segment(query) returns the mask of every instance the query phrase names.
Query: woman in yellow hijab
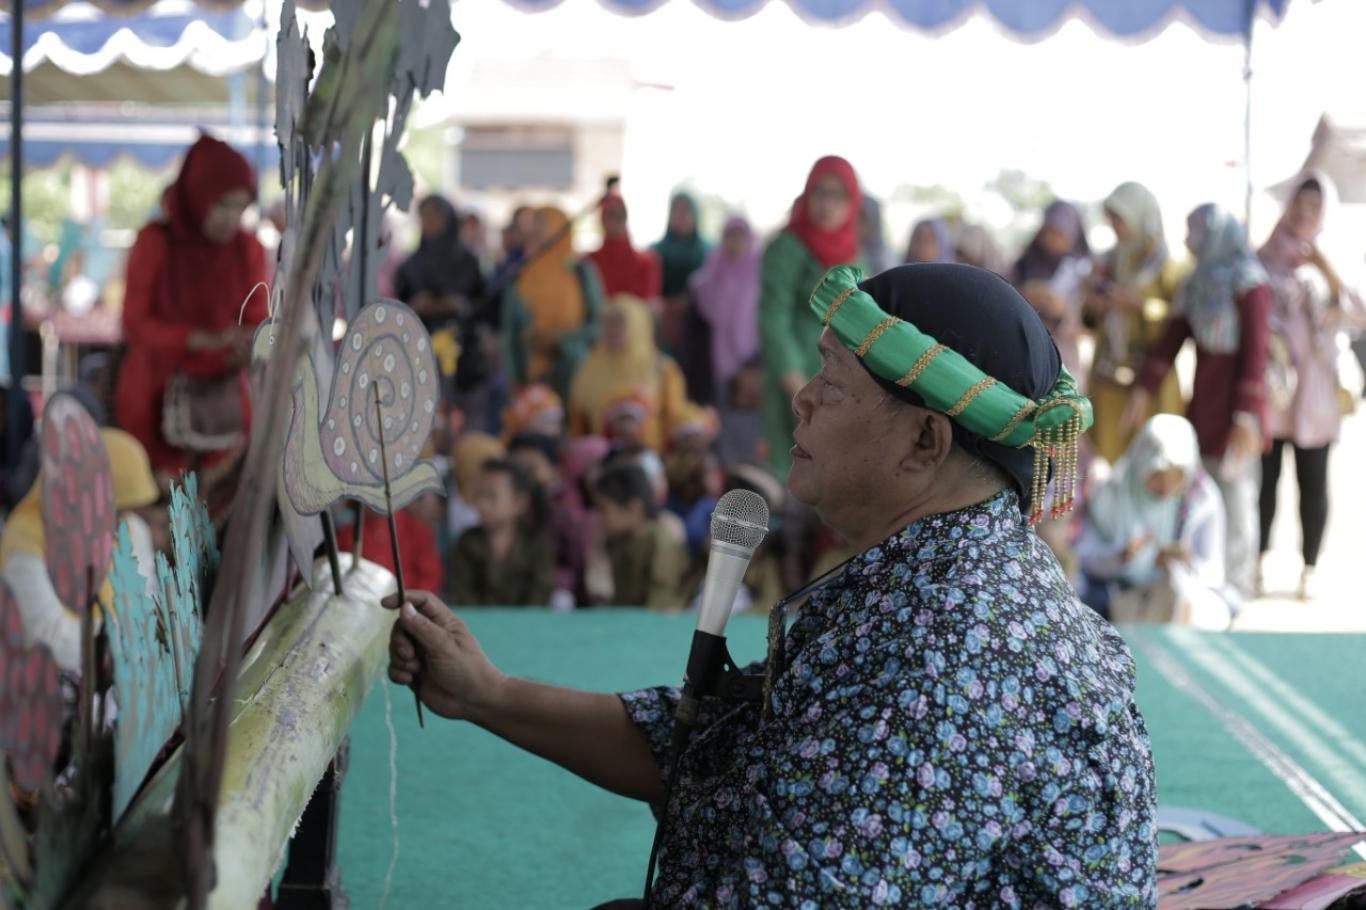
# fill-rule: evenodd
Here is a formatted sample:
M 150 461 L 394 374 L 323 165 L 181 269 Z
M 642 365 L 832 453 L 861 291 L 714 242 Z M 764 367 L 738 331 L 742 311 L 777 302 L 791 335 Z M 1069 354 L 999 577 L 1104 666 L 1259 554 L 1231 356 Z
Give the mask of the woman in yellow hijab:
M 601 284 L 593 265 L 575 256 L 568 217 L 558 208 L 548 207 L 537 210 L 529 242 L 532 258 L 516 283 L 505 292 L 502 313 L 503 364 L 515 387 L 538 382 L 548 383 L 561 398 L 566 397 L 573 377 L 597 335 L 602 296 Z
M 13 510 L 0 537 L 0 574 L 13 592 L 24 626 L 26 647 L 38 642 L 48 645 L 60 669 L 72 673 L 80 673 L 80 615 L 59 600 L 46 568 L 45 539 L 41 491 L 42 479 L 41 471 L 29 492 Z M 157 503 L 160 496 L 146 451 L 134 437 L 120 429 L 104 428 L 100 432 L 109 457 L 116 511 L 128 524 L 134 552 L 144 576 L 151 583 L 154 578 L 154 551 L 151 529 L 135 511 Z M 113 602 L 112 586 L 106 577 L 98 602 L 107 605 Z
M 569 421 L 571 436 L 608 436 L 607 409 L 626 390 L 639 391 L 654 405 L 643 420 L 642 443 L 649 448 L 662 450 L 676 422 L 688 414 L 685 380 L 676 362 L 658 350 L 653 315 L 645 302 L 631 295 L 617 295 L 608 302 L 603 315 L 602 335 L 575 377 L 570 396 Z

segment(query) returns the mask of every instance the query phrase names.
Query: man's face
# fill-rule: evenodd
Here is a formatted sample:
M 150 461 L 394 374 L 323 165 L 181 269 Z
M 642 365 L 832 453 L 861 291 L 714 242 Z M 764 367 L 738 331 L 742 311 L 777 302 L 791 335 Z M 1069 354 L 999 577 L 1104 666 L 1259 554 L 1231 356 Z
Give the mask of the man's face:
M 792 400 L 797 421 L 794 433 L 793 462 L 787 485 L 797 499 L 814 508 L 827 522 L 840 527 L 839 516 L 860 508 L 895 476 L 898 463 L 905 453 L 907 440 L 895 439 L 902 423 L 888 407 L 887 395 L 828 328 L 819 339 L 823 368 Z

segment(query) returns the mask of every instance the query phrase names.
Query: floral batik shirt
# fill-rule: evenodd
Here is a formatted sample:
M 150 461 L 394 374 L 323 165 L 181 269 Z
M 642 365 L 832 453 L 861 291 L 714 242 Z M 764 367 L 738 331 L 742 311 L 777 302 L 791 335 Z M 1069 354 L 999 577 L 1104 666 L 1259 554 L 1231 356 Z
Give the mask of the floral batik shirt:
M 1133 698 L 1135 667 L 1121 636 L 1077 600 L 1052 553 L 1022 520 L 1016 495 L 1008 491 L 973 507 L 920 520 L 863 554 L 803 606 L 786 640 L 787 668 L 773 685 L 765 713 L 757 703 L 733 706 L 709 698 L 678 770 L 653 894 L 655 907 L 909 908 L 1155 907 L 1155 782 L 1148 735 Z M 630 717 L 642 729 L 661 768 L 666 768 L 677 689 L 653 688 L 622 695 Z

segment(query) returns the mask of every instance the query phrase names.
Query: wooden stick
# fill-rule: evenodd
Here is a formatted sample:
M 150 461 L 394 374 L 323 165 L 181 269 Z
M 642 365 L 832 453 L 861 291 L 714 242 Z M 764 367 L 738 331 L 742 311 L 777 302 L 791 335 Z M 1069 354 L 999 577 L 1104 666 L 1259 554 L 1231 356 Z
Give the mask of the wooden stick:
M 377 422 L 385 501 L 397 589 L 400 608 L 406 600 L 406 592 L 395 517 L 392 504 L 391 490 L 383 428 L 382 402 L 377 381 L 373 385 Z M 420 728 L 425 728 L 421 699 L 418 693 L 418 681 L 416 676 L 412 685 Z
M 94 780 L 90 766 L 94 748 L 93 742 L 95 721 L 94 700 L 96 693 L 97 671 L 94 636 L 94 613 L 97 597 L 94 587 L 94 565 L 86 565 L 86 607 L 81 618 L 81 644 L 82 678 L 79 688 L 80 704 L 78 711 L 77 746 L 78 768 L 83 790 L 88 797 L 93 795 Z
M 359 500 L 355 500 L 355 535 L 353 547 L 353 566 L 358 565 L 363 558 L 364 546 L 365 514 L 366 510 L 364 504 Z
M 335 527 L 329 506 L 320 513 L 325 545 L 327 552 L 335 593 L 339 597 L 344 595 L 338 545 Z

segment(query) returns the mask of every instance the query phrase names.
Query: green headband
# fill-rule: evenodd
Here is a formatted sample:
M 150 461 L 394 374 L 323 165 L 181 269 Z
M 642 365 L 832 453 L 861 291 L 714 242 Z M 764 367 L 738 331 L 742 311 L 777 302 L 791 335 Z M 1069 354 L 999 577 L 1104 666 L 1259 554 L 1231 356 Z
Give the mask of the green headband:
M 1052 511 L 1056 518 L 1071 507 L 1075 482 L 1076 452 L 1079 437 L 1094 422 L 1090 401 L 1080 394 L 1071 373 L 1063 366 L 1051 392 L 1038 400 L 1030 399 L 985 373 L 956 351 L 940 343 L 910 323 L 885 313 L 871 296 L 857 287 L 863 276 L 855 267 L 839 266 L 828 271 L 809 298 L 812 309 L 842 342 L 880 378 L 915 391 L 930 409 L 943 413 L 966 429 L 994 443 L 1013 448 L 1034 447 L 1036 461 L 1034 483 L 1035 521 L 1039 516 L 1048 474 L 1047 461 L 1051 455 L 1059 467 Z

